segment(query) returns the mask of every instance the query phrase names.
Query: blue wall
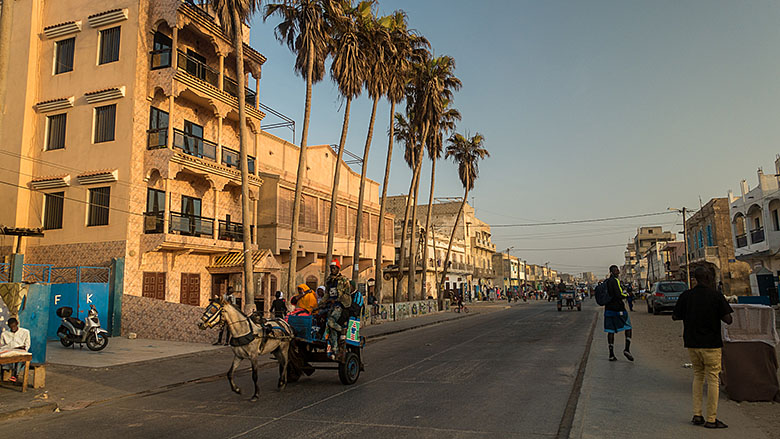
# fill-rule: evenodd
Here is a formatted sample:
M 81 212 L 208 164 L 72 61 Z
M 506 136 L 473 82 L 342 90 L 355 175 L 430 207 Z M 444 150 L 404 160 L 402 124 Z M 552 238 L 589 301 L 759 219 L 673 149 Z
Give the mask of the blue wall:
M 24 305 L 24 309 L 19 313 L 20 326 L 29 330 L 31 334 L 31 343 L 30 352 L 33 354 L 32 363 L 45 363 L 46 359 L 46 345 L 49 322 L 50 298 L 50 285 L 44 284 L 30 284 Z

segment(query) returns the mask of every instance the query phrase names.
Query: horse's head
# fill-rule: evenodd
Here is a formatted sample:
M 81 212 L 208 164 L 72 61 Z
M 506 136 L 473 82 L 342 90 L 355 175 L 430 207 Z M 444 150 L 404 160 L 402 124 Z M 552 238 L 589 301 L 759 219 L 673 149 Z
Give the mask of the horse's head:
M 204 314 L 202 315 L 200 323 L 198 325 L 199 329 L 203 330 L 207 329 L 212 328 L 218 324 L 221 320 L 222 316 L 223 304 L 219 301 L 212 301 L 209 305 L 205 310 Z

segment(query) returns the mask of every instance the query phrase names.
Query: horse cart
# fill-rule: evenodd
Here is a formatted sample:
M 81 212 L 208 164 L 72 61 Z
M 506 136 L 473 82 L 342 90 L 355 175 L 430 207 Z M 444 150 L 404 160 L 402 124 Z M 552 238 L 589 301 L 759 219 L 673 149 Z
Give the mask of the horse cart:
M 362 350 L 365 343 L 364 337 L 360 336 L 360 319 L 351 316 L 346 324 L 344 333 L 338 342 L 338 350 L 336 355 L 328 356 L 328 342 L 325 337 L 327 331 L 323 331 L 314 316 L 304 315 L 289 315 L 287 321 L 294 331 L 294 337 L 290 345 L 290 351 L 287 374 L 288 382 L 295 382 L 304 374 L 308 376 L 313 374 L 315 370 L 337 370 L 341 382 L 345 385 L 352 385 L 358 380 L 360 372 L 364 370 L 364 364 L 362 360 Z
M 581 311 L 582 307 L 581 301 L 579 295 L 573 290 L 567 290 L 558 292 L 557 308 L 558 312 L 562 311 L 563 307 L 568 307 L 568 309 L 572 310 L 576 307 L 577 311 Z

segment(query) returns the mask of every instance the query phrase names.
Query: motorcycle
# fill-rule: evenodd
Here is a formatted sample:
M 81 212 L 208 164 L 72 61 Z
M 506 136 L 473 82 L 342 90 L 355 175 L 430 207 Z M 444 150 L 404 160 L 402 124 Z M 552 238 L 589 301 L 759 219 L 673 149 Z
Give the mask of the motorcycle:
M 69 347 L 78 342 L 81 346 L 85 343 L 90 350 L 95 351 L 103 350 L 108 345 L 108 332 L 102 328 L 101 329 L 97 311 L 94 305 L 90 305 L 90 309 L 84 322 L 79 319 L 71 316 L 73 311 L 71 307 L 64 307 L 58 308 L 56 312 L 57 316 L 62 318 L 62 324 L 58 329 L 57 334 L 60 339 L 61 344 L 65 347 Z

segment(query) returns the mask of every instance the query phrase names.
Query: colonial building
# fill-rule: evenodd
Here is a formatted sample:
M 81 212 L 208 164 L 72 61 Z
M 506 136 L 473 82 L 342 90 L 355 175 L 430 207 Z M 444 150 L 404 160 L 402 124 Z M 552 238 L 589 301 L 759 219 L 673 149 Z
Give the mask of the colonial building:
M 724 295 L 744 295 L 750 293 L 749 277 L 750 273 L 750 266 L 745 262 L 736 260 L 731 225 L 728 199 L 724 198 L 712 198 L 697 212 L 686 220 L 686 228 L 688 239 L 688 257 L 691 274 L 697 266 L 705 266 L 711 268 L 716 275 L 716 283 L 722 282 Z
M 493 285 L 500 288 L 505 291 L 520 285 L 520 267 L 521 263 L 517 257 L 506 253 L 501 252 L 493 254 L 493 267 L 495 275 Z
M 9 76 L 14 79 L 3 100 L 6 113 L 0 135 L 3 140 L 0 180 L 9 184 L 0 188 L 0 225 L 45 228 L 45 237 L 25 240 L 26 262 L 59 265 L 107 265 L 114 259 L 124 259 L 122 314 L 122 329 L 147 337 L 161 336 L 149 319 L 165 311 L 160 327 L 186 321 L 188 329 L 210 297 L 232 287 L 242 301 L 243 233 L 251 235 L 257 306 L 267 311 L 273 291 L 286 289 L 284 267 L 290 256 L 289 244 L 293 193 L 299 148 L 261 129 L 267 107 L 260 103 L 258 92 L 265 56 L 248 45 L 250 29 L 244 25 L 243 63 L 246 74 L 248 172 L 252 227 L 247 231 L 241 226 L 241 197 L 236 59 L 231 38 L 222 31 L 214 14 L 199 2 L 176 0 L 134 0 L 86 1 L 16 0 L 14 11 Z M 352 261 L 359 176 L 337 160 L 331 147 L 324 145 L 309 147 L 300 220 L 301 232 L 296 283 L 318 284 L 322 281 L 330 192 L 335 166 L 342 166 L 335 249 L 345 268 L 358 263 L 363 283 L 372 276 L 378 214 L 378 183 L 368 181 L 360 259 Z M 190 334 L 166 333 L 165 338 L 200 339 L 197 330 Z M 391 236 L 382 248 L 388 264 L 393 257 Z M 3 256 L 12 251 L 9 237 L 0 243 Z
M 770 288 L 776 290 L 778 277 L 780 270 L 780 155 L 775 162 L 776 173 L 767 175 L 760 168 L 757 173 L 758 185 L 751 189 L 745 179 L 740 182 L 741 196 L 737 198 L 730 190 L 728 194 L 729 209 L 736 259 L 747 263 L 753 268 L 750 281 L 753 294 L 767 294 Z

